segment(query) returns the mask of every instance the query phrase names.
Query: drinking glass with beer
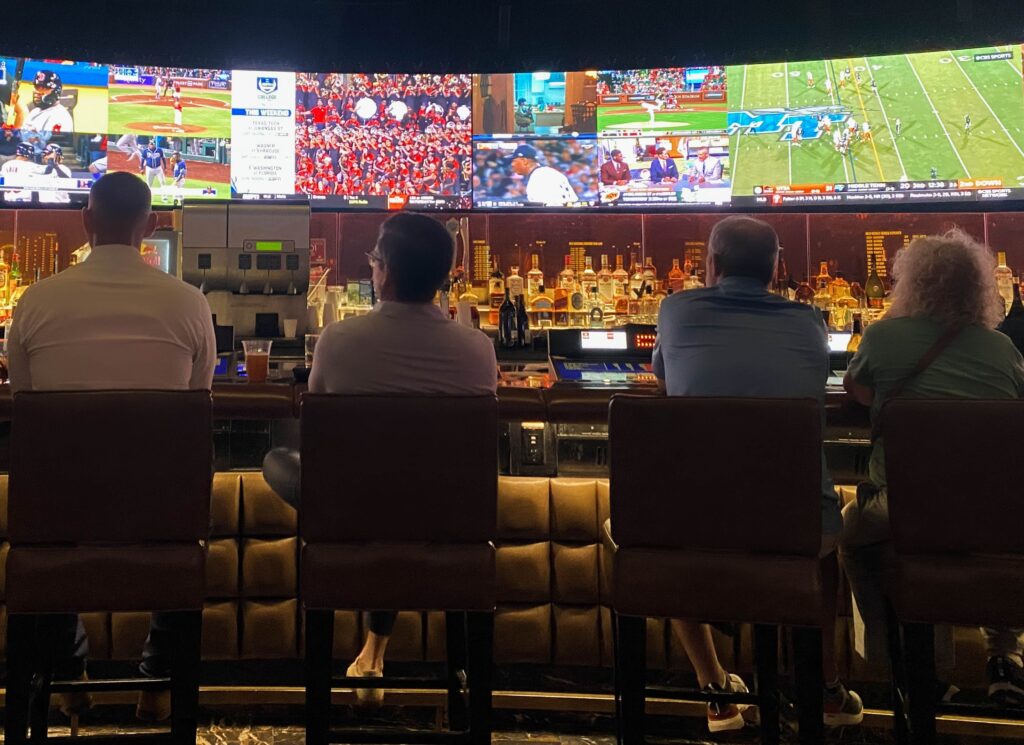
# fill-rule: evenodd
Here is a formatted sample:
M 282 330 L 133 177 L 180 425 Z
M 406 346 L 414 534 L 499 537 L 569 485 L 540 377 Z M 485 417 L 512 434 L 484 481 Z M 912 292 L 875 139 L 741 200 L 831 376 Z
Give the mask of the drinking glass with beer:
M 248 381 L 252 383 L 262 383 L 267 381 L 269 370 L 269 362 L 272 340 L 264 339 L 242 340 L 245 362 L 245 368 Z

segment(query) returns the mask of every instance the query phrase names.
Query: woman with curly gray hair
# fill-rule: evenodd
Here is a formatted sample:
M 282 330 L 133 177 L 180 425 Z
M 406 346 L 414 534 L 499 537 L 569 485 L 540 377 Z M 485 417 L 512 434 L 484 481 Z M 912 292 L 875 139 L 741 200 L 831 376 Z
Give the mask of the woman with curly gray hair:
M 895 390 L 902 397 L 933 398 L 1015 399 L 1024 396 L 1024 360 L 1008 337 L 994 329 L 1002 321 L 1004 309 L 994 278 L 995 261 L 989 249 L 958 229 L 943 235 L 917 238 L 897 254 L 892 269 L 894 285 L 888 314 L 865 331 L 860 347 L 851 362 L 843 383 L 850 397 L 871 408 L 872 423 L 876 421 L 882 406 Z M 849 578 L 856 602 L 855 623 L 855 648 L 868 662 L 885 665 L 888 661 L 886 615 L 883 596 L 884 576 L 891 566 L 892 554 L 889 530 L 883 441 L 875 438 L 869 464 L 870 485 L 858 489 L 857 499 L 844 509 L 844 525 L 839 555 Z M 1001 703 L 1024 704 L 1024 631 L 1009 629 L 984 629 L 989 651 L 989 695 Z M 936 664 L 941 669 L 953 668 L 952 629 L 936 627 Z M 940 350 L 929 366 L 915 373 L 918 363 L 934 349 Z

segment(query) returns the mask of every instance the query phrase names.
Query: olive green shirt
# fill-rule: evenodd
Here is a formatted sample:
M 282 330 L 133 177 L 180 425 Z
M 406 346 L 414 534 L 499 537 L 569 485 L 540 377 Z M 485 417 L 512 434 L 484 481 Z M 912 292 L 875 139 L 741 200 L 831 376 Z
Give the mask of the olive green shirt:
M 1009 338 L 1000 332 L 971 325 L 962 330 L 925 371 L 916 376 L 902 391 L 900 398 L 924 398 L 1011 399 L 1024 397 L 1024 360 Z M 943 324 L 924 317 L 882 319 L 866 329 L 859 348 L 850 363 L 849 372 L 855 382 L 875 390 L 870 419 L 874 425 L 889 392 L 907 377 L 944 331 Z M 883 444 L 880 438 L 874 444 L 869 464 L 869 478 L 879 488 L 886 486 Z

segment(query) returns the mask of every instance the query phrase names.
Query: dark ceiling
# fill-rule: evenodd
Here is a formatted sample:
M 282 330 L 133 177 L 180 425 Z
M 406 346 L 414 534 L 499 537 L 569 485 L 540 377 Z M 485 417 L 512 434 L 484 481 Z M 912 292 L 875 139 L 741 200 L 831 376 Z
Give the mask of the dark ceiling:
M 828 0 L 694 1 L 606 0 L 266 0 L 167 0 L 153 3 L 134 0 L 63 0 L 43 6 L 36 2 L 7 2 L 0 14 L 1 54 L 170 65 L 181 64 L 221 68 L 255 67 L 312 70 L 457 71 L 563 70 L 770 61 L 939 49 L 1024 40 L 1024 0 Z

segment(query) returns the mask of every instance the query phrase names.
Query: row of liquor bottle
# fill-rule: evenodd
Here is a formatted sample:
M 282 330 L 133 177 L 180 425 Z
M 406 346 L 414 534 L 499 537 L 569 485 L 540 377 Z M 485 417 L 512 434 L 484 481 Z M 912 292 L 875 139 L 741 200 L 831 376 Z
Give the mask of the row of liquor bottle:
M 520 275 L 518 266 L 511 266 L 507 275 L 503 273 L 497 256 L 492 257 L 492 269 L 488 282 L 487 321 L 498 328 L 500 341 L 508 346 L 523 345 L 525 332 L 531 329 L 562 326 L 600 328 L 628 322 L 654 323 L 662 300 L 671 293 L 704 286 L 698 271 L 688 264 L 684 268 L 676 258 L 665 279 L 661 280 L 650 257 L 642 265 L 635 254 L 631 256 L 630 271 L 626 271 L 623 255 L 616 255 L 615 270 L 610 268 L 608 254 L 601 255 L 601 268 L 595 271 L 592 257 L 586 255 L 582 271 L 573 270 L 571 255 L 566 256 L 563 270 L 549 283 L 544 278 L 538 253 L 531 256 L 532 265 L 525 278 Z M 459 300 L 474 301 L 478 299 L 457 269 L 455 289 Z M 516 318 L 514 343 L 512 337 L 514 313 Z

